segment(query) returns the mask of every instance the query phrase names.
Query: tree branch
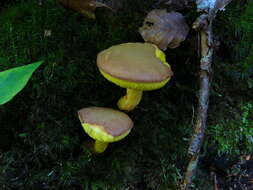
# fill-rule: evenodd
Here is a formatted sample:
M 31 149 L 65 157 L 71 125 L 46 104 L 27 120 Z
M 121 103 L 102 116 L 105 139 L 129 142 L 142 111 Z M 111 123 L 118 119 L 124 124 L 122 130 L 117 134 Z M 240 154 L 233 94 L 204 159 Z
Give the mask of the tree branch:
M 211 72 L 212 74 L 211 68 L 213 51 L 212 24 L 212 20 L 207 19 L 209 18 L 207 14 L 202 14 L 196 21 L 193 25 L 193 28 L 199 31 L 199 34 L 201 43 L 200 47 L 201 49 L 200 72 L 199 76 L 200 78 L 200 87 L 198 95 L 198 107 L 197 118 L 196 123 L 194 127 L 194 133 L 192 137 L 188 151 L 189 157 L 190 155 L 190 160 L 187 168 L 185 174 L 181 187 L 181 190 L 186 190 L 191 186 L 193 177 L 195 173 L 197 166 L 199 157 L 199 153 L 203 142 L 206 126 L 207 114 L 209 102 L 209 98 L 211 82 Z

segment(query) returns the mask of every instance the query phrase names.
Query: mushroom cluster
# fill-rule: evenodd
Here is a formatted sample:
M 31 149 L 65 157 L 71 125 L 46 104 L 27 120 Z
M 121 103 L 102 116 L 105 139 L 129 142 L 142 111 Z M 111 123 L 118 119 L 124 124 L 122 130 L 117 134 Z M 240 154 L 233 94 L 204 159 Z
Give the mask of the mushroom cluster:
M 165 55 L 156 45 L 148 43 L 125 43 L 123 44 L 115 45 L 99 53 L 97 57 L 97 65 L 100 72 L 107 80 L 123 88 L 126 88 L 126 95 L 120 98 L 117 105 L 120 110 L 129 111 L 133 110 L 139 103 L 142 97 L 143 91 L 155 90 L 164 86 L 170 79 L 173 74 L 170 65 L 166 62 Z M 105 151 L 109 143 L 115 142 L 121 140 L 129 134 L 133 126 L 133 122 L 127 114 L 121 111 L 108 108 L 98 107 L 87 107 L 89 108 L 84 108 L 78 111 L 78 115 L 84 130 L 89 136 L 96 141 L 90 146 L 92 153 L 101 153 Z

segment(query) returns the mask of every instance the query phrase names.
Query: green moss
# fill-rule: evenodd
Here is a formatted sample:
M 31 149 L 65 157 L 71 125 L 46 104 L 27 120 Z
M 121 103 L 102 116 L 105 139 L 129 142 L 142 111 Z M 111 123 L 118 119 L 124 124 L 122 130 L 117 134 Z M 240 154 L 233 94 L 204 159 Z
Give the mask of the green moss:
M 54 0 L 43 1 L 42 5 L 32 0 L 24 0 L 10 5 L 0 12 L 0 37 L 0 70 L 44 59 L 45 64 L 39 69 L 25 89 L 9 103 L 0 108 L 0 126 L 2 136 L 8 133 L 10 137 L 10 143 L 0 137 L 0 143 L 8 150 L 4 154 L 0 169 L 0 189 L 106 189 L 110 190 L 127 189 L 177 189 L 177 183 L 181 178 L 187 162 L 187 148 L 195 118 L 196 94 L 198 87 L 198 61 L 195 50 L 194 41 L 195 34 L 192 30 L 188 38 L 179 48 L 166 51 L 168 61 L 175 75 L 165 87 L 159 90 L 146 93 L 138 107 L 128 115 L 134 120 L 135 127 L 126 139 L 117 143 L 112 143 L 104 154 L 95 156 L 82 147 L 83 142 L 90 140 L 83 130 L 78 119 L 76 111 L 83 107 L 90 106 L 102 106 L 116 108 L 116 101 L 126 92 L 102 77 L 96 67 L 96 57 L 98 52 L 113 45 L 126 42 L 143 41 L 137 31 L 147 11 L 151 9 L 154 0 L 124 1 L 123 7 L 117 14 L 111 13 L 103 9 L 96 9 L 97 18 L 95 21 L 83 17 L 71 10 L 67 10 Z M 224 120 L 225 116 L 232 120 L 229 125 L 235 130 L 237 123 L 245 128 L 240 115 L 236 117 L 239 122 L 233 120 L 239 104 L 246 105 L 251 93 L 245 93 L 248 88 L 243 86 L 244 81 L 235 79 L 232 74 L 241 71 L 239 67 L 233 65 L 234 71 L 219 58 L 215 57 L 222 64 L 215 64 L 215 71 L 220 77 L 215 78 L 211 99 L 209 116 L 210 124 L 207 139 L 214 148 L 216 153 L 222 150 L 224 146 L 222 130 L 228 126 Z M 232 97 L 234 88 L 238 94 L 245 94 L 245 99 L 239 99 L 240 95 L 235 97 L 235 103 L 227 107 L 227 99 Z M 226 142 L 231 148 L 238 147 L 238 143 L 246 143 L 244 136 L 242 141 Z M 240 135 L 236 132 L 230 131 L 229 136 L 234 137 L 234 132 L 239 138 L 246 135 Z M 206 154 L 210 147 L 208 142 L 203 150 Z M 234 48 L 234 44 L 230 44 L 229 48 Z M 221 126 L 217 132 L 217 126 Z
M 220 155 L 225 154 L 236 155 L 240 155 L 250 153 L 253 148 L 253 138 L 252 134 L 253 130 L 253 103 L 249 103 L 241 107 L 241 110 L 238 110 L 238 113 L 233 113 L 233 112 L 226 116 L 225 114 L 220 115 L 216 114 L 219 123 L 215 122 L 209 126 L 207 134 L 207 138 L 205 146 L 207 151 L 210 145 L 217 146 L 219 156 Z M 230 118 L 232 113 L 233 119 Z M 226 112 L 225 111 L 220 113 Z
M 252 66 L 253 59 L 252 54 L 253 48 L 252 44 L 253 38 L 253 1 L 235 1 L 227 8 L 225 12 L 221 12 L 216 19 L 215 28 L 215 32 L 221 43 L 220 48 L 214 59 L 214 74 L 215 72 L 211 101 L 211 114 L 209 118 L 210 124 L 208 131 L 208 140 L 205 142 L 211 144 L 216 147 L 219 154 L 228 153 L 236 155 L 248 152 L 252 149 L 252 144 L 250 134 L 253 123 L 245 123 L 245 121 L 250 121 L 252 118 L 244 116 L 247 112 L 250 116 L 252 111 L 248 107 L 252 105 L 252 85 L 251 87 L 253 73 Z M 208 149 L 209 145 L 207 145 L 206 150 Z M 216 105 L 212 104 L 216 101 Z M 220 27 L 222 25 L 225 27 Z
M 4 69 L 19 65 L 26 64 L 35 60 L 45 60 L 44 66 L 40 68 L 27 87 L 11 102 L 2 107 L 6 114 L 15 113 L 15 125 L 6 119 L 2 128 L 9 128 L 13 133 L 13 139 L 12 148 L 5 154 L 1 168 L 0 185 L 2 189 L 66 189 L 74 187 L 88 189 L 116 189 L 133 187 L 155 188 L 159 186 L 166 188 L 175 185 L 179 171 L 177 167 L 185 161 L 183 155 L 176 156 L 181 150 L 186 148 L 186 144 L 181 143 L 181 139 L 187 132 L 179 127 L 175 119 L 177 110 L 169 103 L 164 107 L 163 102 L 170 98 L 170 85 L 161 90 L 154 93 L 148 93 L 139 107 L 133 112 L 129 114 L 135 121 L 135 128 L 125 140 L 111 145 L 103 155 L 93 156 L 87 150 L 83 150 L 82 145 L 84 141 L 91 140 L 83 131 L 77 116 L 76 110 L 86 106 L 97 106 L 116 107 L 116 103 L 119 97 L 124 94 L 123 90 L 105 80 L 100 74 L 95 65 L 96 56 L 98 52 L 115 44 L 132 41 L 143 41 L 137 31 L 152 1 L 136 1 L 133 5 L 127 1 L 124 2 L 124 7 L 117 15 L 105 12 L 101 9 L 97 9 L 97 20 L 93 21 L 64 8 L 55 1 L 48 1 L 39 6 L 36 1 L 27 0 L 16 4 L 1 12 L 0 22 L 4 27 L 0 27 L 0 32 L 4 34 L 0 36 L 0 42 L 5 48 L 1 48 L 0 55 L 2 63 L 0 69 Z M 45 35 L 45 31 L 52 31 L 50 36 Z M 178 133 L 177 139 L 173 134 Z
M 235 81 L 244 81 L 246 88 L 252 89 L 253 85 L 253 71 L 252 67 L 253 57 L 253 48 L 252 44 L 253 38 L 253 2 L 249 0 L 243 1 L 235 1 L 228 6 L 227 10 L 220 15 L 217 19 L 215 32 L 221 42 L 220 51 L 222 54 L 221 56 L 223 60 L 228 66 L 224 66 L 223 69 L 229 77 L 234 77 Z M 223 27 L 218 27 L 222 25 Z

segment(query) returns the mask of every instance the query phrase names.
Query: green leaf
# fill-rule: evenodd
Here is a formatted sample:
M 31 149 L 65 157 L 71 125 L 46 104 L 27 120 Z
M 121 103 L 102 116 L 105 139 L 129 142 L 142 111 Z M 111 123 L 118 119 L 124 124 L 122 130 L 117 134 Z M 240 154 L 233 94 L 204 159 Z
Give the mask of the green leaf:
M 35 70 L 44 62 L 42 61 L 40 61 L 35 63 L 23 66 L 18 67 L 4 71 L 0 72 L 0 105 L 4 104 L 11 100 L 14 96 L 22 90 L 25 86 Z

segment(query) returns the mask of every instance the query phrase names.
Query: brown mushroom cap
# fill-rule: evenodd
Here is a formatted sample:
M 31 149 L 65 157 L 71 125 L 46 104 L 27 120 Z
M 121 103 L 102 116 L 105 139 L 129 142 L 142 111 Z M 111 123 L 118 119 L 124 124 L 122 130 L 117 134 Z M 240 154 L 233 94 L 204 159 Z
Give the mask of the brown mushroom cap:
M 100 70 L 105 73 L 110 75 L 115 78 L 128 81 L 135 82 L 141 82 L 145 83 L 160 82 L 166 80 L 172 76 L 172 72 L 169 65 L 163 63 L 156 55 L 156 48 L 154 45 L 147 43 L 123 43 L 125 44 L 116 45 L 109 48 L 99 53 L 97 59 L 97 65 Z
M 78 111 L 78 113 L 80 120 L 82 124 L 86 124 L 93 125 L 97 127 L 104 132 L 115 137 L 119 136 L 127 132 L 132 129 L 133 125 L 133 121 L 130 119 L 128 115 L 120 111 L 108 108 L 98 107 L 87 107 L 89 108 L 84 108 Z

